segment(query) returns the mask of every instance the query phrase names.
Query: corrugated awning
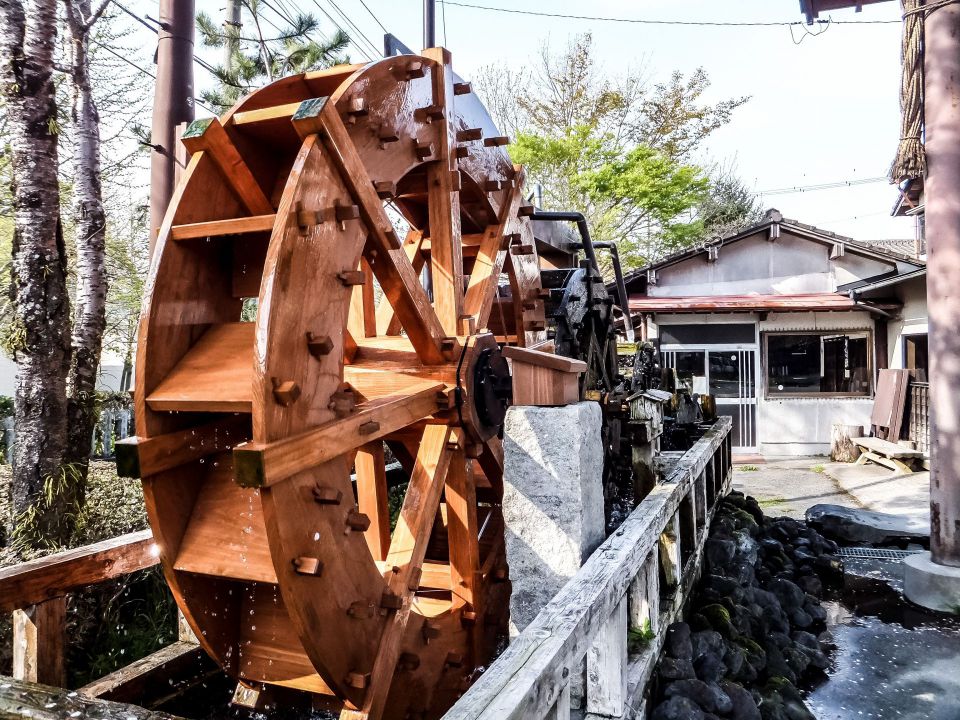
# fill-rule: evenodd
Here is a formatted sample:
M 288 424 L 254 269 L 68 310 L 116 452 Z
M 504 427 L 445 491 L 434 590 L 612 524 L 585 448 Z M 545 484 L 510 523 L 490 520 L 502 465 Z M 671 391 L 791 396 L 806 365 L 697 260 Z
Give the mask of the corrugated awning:
M 848 296 L 835 293 L 816 293 L 814 294 L 771 295 L 682 296 L 676 297 L 655 297 L 636 295 L 630 295 L 629 302 L 631 313 L 671 312 L 676 313 L 707 312 L 815 312 L 892 309 L 890 304 L 868 303 L 857 302 Z

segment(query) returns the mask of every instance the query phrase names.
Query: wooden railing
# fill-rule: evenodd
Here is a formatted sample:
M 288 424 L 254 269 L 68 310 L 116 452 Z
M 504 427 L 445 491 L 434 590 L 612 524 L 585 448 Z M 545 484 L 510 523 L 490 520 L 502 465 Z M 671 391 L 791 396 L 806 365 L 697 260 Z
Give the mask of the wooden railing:
M 64 658 L 66 601 L 71 592 L 155 565 L 159 562 L 151 531 L 147 530 L 121 536 L 91 545 L 69 550 L 5 568 L 0 569 L 0 612 L 13 612 L 13 675 L 15 679 L 38 682 L 61 687 L 65 685 L 66 677 Z
M 578 573 L 511 644 L 469 691 L 443 716 L 445 720 L 568 720 L 573 706 L 581 708 L 587 717 L 644 718 L 645 692 L 664 641 L 666 627 L 677 619 L 697 576 L 707 533 L 717 502 L 728 490 L 731 477 L 731 419 L 722 416 L 629 516 L 625 522 L 597 549 Z M 628 639 L 632 635 L 641 645 L 631 649 Z

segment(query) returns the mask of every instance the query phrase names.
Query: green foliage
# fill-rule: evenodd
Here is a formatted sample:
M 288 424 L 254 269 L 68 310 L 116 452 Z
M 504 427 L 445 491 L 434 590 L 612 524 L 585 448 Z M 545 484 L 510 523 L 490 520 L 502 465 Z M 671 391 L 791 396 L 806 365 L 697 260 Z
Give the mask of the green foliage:
M 521 132 L 511 147 L 512 159 L 526 167 L 530 177 L 547 179 L 577 208 L 592 218 L 591 233 L 598 240 L 620 240 L 620 253 L 626 264 L 635 266 L 644 260 L 643 247 L 634 237 L 640 230 L 656 227 L 663 242 L 670 247 L 681 246 L 700 233 L 703 225 L 697 220 L 691 221 L 686 213 L 706 196 L 709 182 L 697 166 L 681 164 L 645 144 L 625 148 L 612 133 L 602 131 L 598 125 L 579 124 L 565 129 L 561 134 L 552 136 Z
M 68 666 L 70 673 L 68 686 L 78 687 L 160 649 L 176 639 L 177 633 L 175 604 L 159 568 L 155 567 L 137 572 L 119 579 L 87 588 L 72 597 L 68 613 Z
M 218 48 L 229 47 L 227 63 L 214 67 L 213 72 L 219 82 L 219 88 L 203 92 L 202 99 L 220 113 L 231 107 L 242 97 L 257 88 L 280 77 L 347 62 L 344 54 L 350 38 L 339 28 L 321 43 L 311 37 L 320 33 L 320 22 L 310 13 L 301 13 L 295 16 L 291 25 L 273 36 L 265 36 L 260 16 L 262 0 L 241 0 L 246 20 L 240 27 L 232 26 L 223 27 L 204 12 L 198 13 L 196 22 L 201 41 L 205 46 Z M 251 35 L 244 35 L 244 27 L 250 28 Z
M 632 654 L 638 652 L 644 648 L 655 636 L 653 632 L 649 618 L 644 618 L 642 625 L 639 627 L 628 627 L 628 652 Z
M 516 72 L 501 66 L 489 66 L 479 71 L 478 91 L 500 126 L 516 139 L 510 150 L 514 160 L 526 166 L 528 183 L 542 186 L 545 208 L 583 211 L 595 240 L 616 242 L 625 267 L 636 267 L 673 251 L 711 238 L 721 223 L 736 224 L 749 215 L 753 199 L 729 172 L 714 177 L 692 160 L 707 136 L 730 121 L 733 112 L 749 98 L 731 98 L 711 105 L 702 99 L 710 84 L 706 72 L 700 68 L 688 77 L 674 72 L 668 82 L 650 86 L 639 72 L 616 76 L 603 72 L 593 57 L 592 37 L 587 34 L 575 37 L 563 52 L 555 55 L 545 46 L 532 70 Z

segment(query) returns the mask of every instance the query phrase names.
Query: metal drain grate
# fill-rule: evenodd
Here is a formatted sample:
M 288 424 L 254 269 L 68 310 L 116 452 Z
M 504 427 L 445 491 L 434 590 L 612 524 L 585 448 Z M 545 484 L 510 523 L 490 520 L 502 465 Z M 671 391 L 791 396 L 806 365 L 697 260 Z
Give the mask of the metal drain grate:
M 902 560 L 911 555 L 921 552 L 920 550 L 899 550 L 879 548 L 845 547 L 839 548 L 839 555 L 844 558 L 872 559 L 879 560 Z

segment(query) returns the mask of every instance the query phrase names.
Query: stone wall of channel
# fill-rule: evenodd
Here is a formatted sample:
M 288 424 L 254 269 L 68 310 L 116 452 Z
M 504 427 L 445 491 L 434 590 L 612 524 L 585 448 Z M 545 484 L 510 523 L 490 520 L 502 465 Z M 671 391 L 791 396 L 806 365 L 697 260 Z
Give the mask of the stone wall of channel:
M 706 545 L 703 574 L 686 610 L 687 621 L 670 625 L 651 691 L 654 720 L 816 720 L 805 706 L 799 689 L 827 669 L 829 648 L 825 631 L 826 613 L 819 602 L 825 583 L 837 578 L 841 570 L 836 544 L 791 517 L 766 518 L 756 500 L 733 491 L 719 505 Z

